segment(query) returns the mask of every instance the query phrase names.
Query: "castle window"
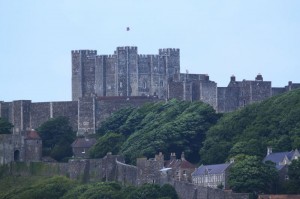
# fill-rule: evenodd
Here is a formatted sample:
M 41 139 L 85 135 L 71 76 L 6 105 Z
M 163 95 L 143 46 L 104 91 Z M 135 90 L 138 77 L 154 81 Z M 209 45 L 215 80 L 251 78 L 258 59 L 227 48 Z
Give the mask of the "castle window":
M 122 82 L 119 83 L 119 84 L 120 89 L 121 88 L 123 87 Z
M 17 149 L 14 153 L 14 161 L 19 161 L 20 159 L 20 151 L 18 150 Z
M 243 101 L 243 105 L 245 108 L 246 104 L 246 101 L 244 99 Z
M 160 81 L 160 87 L 163 87 L 164 85 L 163 81 Z
M 147 83 L 145 82 L 143 82 L 143 88 L 146 89 L 147 87 Z

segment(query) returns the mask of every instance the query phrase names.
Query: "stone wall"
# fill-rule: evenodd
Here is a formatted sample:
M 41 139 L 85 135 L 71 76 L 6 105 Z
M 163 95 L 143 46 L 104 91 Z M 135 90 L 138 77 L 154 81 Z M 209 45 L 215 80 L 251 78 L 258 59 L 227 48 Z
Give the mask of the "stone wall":
M 42 140 L 40 139 L 26 139 L 24 140 L 25 144 L 25 155 L 24 159 L 27 161 L 41 161 L 42 153 Z
M 68 176 L 68 167 L 69 169 L 68 163 L 55 163 L 37 162 L 11 162 L 10 165 L 10 171 L 12 175 L 31 176 L 52 176 L 59 175 Z
M 122 156 L 107 154 L 108 155 L 101 159 L 73 159 L 66 163 L 29 162 L 11 162 L 6 170 L 9 174 L 13 175 L 30 176 L 34 175 L 39 176 L 48 176 L 61 175 L 70 177 L 71 179 L 75 179 L 84 182 L 107 181 L 117 181 L 125 185 L 140 185 L 146 183 L 154 183 L 162 185 L 166 183 L 171 184 L 175 189 L 180 199 L 249 199 L 249 194 L 240 194 L 224 191 L 220 189 L 213 189 L 211 188 L 198 186 L 190 183 L 179 181 L 175 181 L 160 174 L 160 170 L 163 166 L 160 161 L 163 156 L 157 156 L 153 159 L 137 159 L 137 167 L 135 166 L 125 164 Z
M 117 181 L 125 185 L 129 185 L 127 184 L 133 185 L 137 185 L 137 168 L 136 166 L 130 165 L 117 161 L 116 164 L 117 167 L 116 168 L 117 176 L 116 181 Z
M 24 161 L 25 154 L 24 143 L 24 137 L 20 135 L 2 134 L 0 136 L 0 165 L 7 164 L 13 161 Z
M 260 195 L 259 194 L 258 199 L 299 199 L 300 197 L 300 195 Z
M 220 189 L 215 189 L 207 187 L 203 187 L 195 185 L 190 183 L 178 181 L 172 181 L 174 182 L 170 182 L 170 183 L 175 189 L 180 199 L 249 199 L 249 194 L 245 193 L 237 193 L 227 192 Z

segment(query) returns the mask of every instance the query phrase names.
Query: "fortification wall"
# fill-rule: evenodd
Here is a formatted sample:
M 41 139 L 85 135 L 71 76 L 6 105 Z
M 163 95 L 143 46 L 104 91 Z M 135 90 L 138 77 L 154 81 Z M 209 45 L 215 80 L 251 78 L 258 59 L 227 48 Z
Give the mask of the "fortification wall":
M 67 101 L 63 102 L 50 102 L 50 107 L 52 107 L 52 117 L 55 118 L 61 116 L 63 116 L 69 118 L 70 125 L 71 125 L 74 131 L 76 131 L 78 127 L 78 102 L 76 101 Z
M 117 176 L 116 181 L 117 181 L 125 185 L 129 185 L 127 184 L 133 185 L 137 185 L 137 167 L 136 167 L 132 165 L 128 165 L 124 163 L 117 161 L 116 164 L 116 168 Z
M 271 97 L 272 96 L 271 83 L 270 81 L 252 81 L 251 84 L 251 89 L 252 91 L 251 95 L 252 100 L 251 103 L 254 102 L 258 102 L 266 99 Z
M 39 126 L 51 118 L 51 104 L 48 102 L 42 102 L 40 103 L 32 103 L 31 106 L 31 111 L 30 115 L 31 119 L 31 128 L 34 129 L 38 128 Z
M 13 131 L 14 134 L 21 134 L 21 132 L 30 128 L 30 109 L 31 101 L 29 100 L 16 100 L 18 101 L 13 101 L 10 107 L 10 113 L 11 117 L 9 118 L 11 123 L 13 123 L 14 126 Z
M 9 120 L 9 104 L 8 102 L 4 102 L 0 101 L 0 117 L 5 118 L 7 120 Z
M 8 134 L 1 134 L 0 137 L 0 165 L 6 164 L 14 160 L 14 149 L 13 140 L 14 142 L 12 135 Z
M 78 180 L 84 182 L 88 182 L 89 178 L 89 174 L 90 164 L 89 160 L 85 159 L 71 159 L 73 160 L 69 160 L 68 165 L 68 173 L 70 178 L 73 179 Z
M 170 82 L 168 86 L 168 98 L 171 99 L 175 98 L 176 99 L 180 100 L 184 100 L 183 92 L 184 90 L 184 83 L 182 82 Z
M 238 193 L 226 192 L 220 189 L 215 189 L 207 187 L 203 187 L 189 183 L 178 181 L 174 181 L 170 183 L 175 189 L 180 199 L 249 199 L 249 194 L 245 193 Z
M 216 110 L 217 110 L 217 85 L 215 82 L 209 81 L 199 81 L 194 83 L 194 88 L 195 86 L 193 93 L 193 101 L 197 100 L 201 100 L 201 101 L 206 103 L 210 105 Z
M 59 175 L 68 176 L 68 163 L 55 163 L 37 162 L 11 162 L 10 165 L 10 171 L 12 175 L 31 176 L 52 176 Z
M 42 140 L 30 139 L 26 139 L 24 140 L 25 144 L 25 155 L 24 159 L 27 161 L 33 161 L 38 162 L 36 161 L 41 161 L 42 153 Z
M 225 112 L 226 108 L 226 89 L 228 88 L 224 87 L 217 87 L 217 112 Z
M 283 93 L 286 92 L 285 88 L 279 88 L 275 87 L 277 88 L 273 87 L 272 90 L 272 96 L 278 95 Z
M 225 103 L 225 111 L 223 112 L 231 112 L 235 110 L 239 107 L 239 102 L 240 90 L 239 86 L 237 82 L 233 82 L 232 85 L 228 86 L 225 90 L 224 105 Z

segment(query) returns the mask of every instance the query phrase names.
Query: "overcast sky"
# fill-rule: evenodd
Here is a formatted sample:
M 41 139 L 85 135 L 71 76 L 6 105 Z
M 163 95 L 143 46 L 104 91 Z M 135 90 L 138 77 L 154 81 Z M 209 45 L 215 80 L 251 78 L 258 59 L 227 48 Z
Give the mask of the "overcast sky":
M 112 54 L 117 46 L 138 46 L 138 54 L 157 54 L 159 48 L 180 48 L 181 54 L 181 72 L 206 74 L 220 86 L 227 86 L 233 73 L 239 81 L 244 79 L 253 80 L 258 73 L 262 73 L 264 80 L 271 81 L 274 87 L 284 87 L 288 81 L 300 82 L 300 0 L 294 0 L 174 0 L 8 0 L 0 0 L 0 101 L 8 101 L 26 99 L 36 102 L 43 101 L 62 101 L 71 100 L 71 50 L 86 49 L 97 50 L 99 54 Z M 130 27 L 130 31 L 126 32 L 126 27 Z

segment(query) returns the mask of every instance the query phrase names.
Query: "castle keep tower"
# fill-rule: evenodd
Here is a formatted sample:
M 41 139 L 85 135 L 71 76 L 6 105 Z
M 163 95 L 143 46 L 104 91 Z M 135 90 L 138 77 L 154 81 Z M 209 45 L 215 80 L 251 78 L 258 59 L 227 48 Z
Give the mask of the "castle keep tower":
M 72 51 L 72 98 L 73 100 L 77 100 L 81 97 L 85 97 L 90 96 L 95 93 L 95 57 L 97 53 L 97 51 L 93 50 L 79 50 L 77 51 Z
M 118 47 L 113 55 L 97 55 L 96 50 L 80 50 L 72 51 L 72 98 L 75 102 L 80 98 L 84 97 L 103 96 L 133 96 L 154 95 L 158 95 L 159 98 L 167 98 L 167 89 L 168 81 L 172 79 L 175 74 L 179 74 L 180 70 L 180 53 L 179 49 L 160 49 L 158 55 L 139 55 L 137 47 Z

